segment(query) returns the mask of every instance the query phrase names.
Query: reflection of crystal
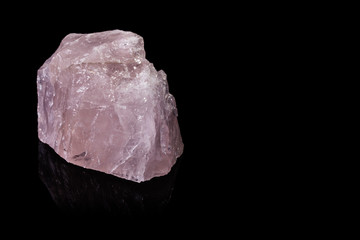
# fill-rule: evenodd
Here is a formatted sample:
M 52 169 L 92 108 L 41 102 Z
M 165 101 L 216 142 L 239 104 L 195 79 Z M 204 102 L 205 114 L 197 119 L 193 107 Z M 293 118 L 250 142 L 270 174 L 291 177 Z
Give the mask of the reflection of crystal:
M 174 185 L 178 168 L 180 161 L 176 163 L 168 175 L 154 178 L 152 180 L 141 183 L 137 183 L 119 178 L 96 171 L 87 169 L 70 164 L 60 157 L 47 145 L 39 141 L 38 146 L 39 152 L 38 156 L 39 172 L 39 177 L 45 185 L 54 201 L 59 208 L 66 211 L 79 213 L 84 212 L 104 213 L 114 215 L 122 214 L 120 215 L 132 216 L 163 213 L 170 200 Z

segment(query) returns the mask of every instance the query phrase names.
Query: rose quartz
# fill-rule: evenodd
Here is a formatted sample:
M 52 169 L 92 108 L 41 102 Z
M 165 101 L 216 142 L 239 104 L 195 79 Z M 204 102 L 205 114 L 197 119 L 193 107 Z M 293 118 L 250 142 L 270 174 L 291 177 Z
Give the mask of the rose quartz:
M 40 140 L 50 146 L 63 158 L 69 162 L 84 167 L 100 171 L 133 181 L 140 182 L 148 180 L 154 177 L 167 174 L 183 151 L 183 145 L 177 120 L 177 111 L 175 99 L 169 92 L 165 71 L 157 71 L 145 57 L 143 38 L 135 33 L 117 30 L 88 34 L 70 34 L 65 37 L 56 51 L 43 65 L 38 71 L 37 81 L 38 101 L 38 135 Z

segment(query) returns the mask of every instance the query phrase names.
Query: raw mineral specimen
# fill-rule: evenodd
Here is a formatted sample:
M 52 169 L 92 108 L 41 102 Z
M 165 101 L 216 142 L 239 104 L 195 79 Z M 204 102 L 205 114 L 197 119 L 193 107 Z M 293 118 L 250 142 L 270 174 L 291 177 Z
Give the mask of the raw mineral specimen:
M 142 37 L 131 32 L 117 30 L 88 34 L 70 34 L 65 37 L 56 51 L 41 67 L 38 71 L 37 80 L 38 104 L 37 108 L 38 116 L 38 135 L 40 140 L 53 148 L 57 154 L 69 162 L 83 167 L 93 169 L 137 182 L 145 181 L 157 176 L 161 176 L 167 174 L 183 151 L 183 145 L 177 120 L 177 111 L 175 99 L 169 92 L 165 71 L 157 71 L 151 63 L 145 58 L 144 43 Z

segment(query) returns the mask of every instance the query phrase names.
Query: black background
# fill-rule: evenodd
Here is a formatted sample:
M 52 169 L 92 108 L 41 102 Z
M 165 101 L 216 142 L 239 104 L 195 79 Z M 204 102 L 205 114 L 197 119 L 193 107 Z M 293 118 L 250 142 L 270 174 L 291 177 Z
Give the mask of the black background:
M 181 4 L 129 6 L 120 3 L 116 6 L 104 3 L 100 6 L 73 7 L 58 5 L 36 10 L 26 14 L 20 13 L 13 15 L 9 21 L 19 18 L 21 23 L 5 25 L 4 51 L 8 54 L 6 70 L 9 74 L 4 81 L 3 99 L 4 131 L 8 140 L 4 150 L 8 154 L 3 160 L 3 209 L 10 225 L 35 222 L 36 228 L 31 231 L 46 228 L 56 231 L 60 229 L 111 229 L 104 232 L 121 231 L 125 227 L 149 226 L 155 234 L 163 234 L 164 225 L 173 235 L 189 233 L 196 229 L 201 234 L 206 232 L 223 233 L 229 232 L 218 226 L 225 226 L 229 230 L 245 229 L 249 226 L 256 228 L 258 223 L 270 224 L 288 219 L 287 211 L 282 211 L 293 197 L 281 198 L 284 188 L 279 189 L 280 180 L 277 176 L 281 163 L 273 160 L 284 157 L 285 152 L 275 153 L 280 146 L 275 143 L 278 139 L 277 126 L 277 95 L 272 90 L 278 88 L 278 83 L 269 79 L 281 79 L 287 71 L 277 72 L 278 67 L 291 69 L 286 51 L 280 50 L 287 42 L 281 37 L 286 28 L 278 28 L 278 20 L 271 14 L 260 16 L 258 7 L 250 12 L 248 7 L 211 4 L 203 5 Z M 135 32 L 144 38 L 147 59 L 152 62 L 157 70 L 163 69 L 168 77 L 170 92 L 175 96 L 179 114 L 178 119 L 184 144 L 184 152 L 180 159 L 171 199 L 161 214 L 144 213 L 126 214 L 120 211 L 111 213 L 101 212 L 101 206 L 95 211 L 65 211 L 57 206 L 39 176 L 39 162 L 38 157 L 36 71 L 56 49 L 63 38 L 70 33 L 88 33 L 118 29 Z

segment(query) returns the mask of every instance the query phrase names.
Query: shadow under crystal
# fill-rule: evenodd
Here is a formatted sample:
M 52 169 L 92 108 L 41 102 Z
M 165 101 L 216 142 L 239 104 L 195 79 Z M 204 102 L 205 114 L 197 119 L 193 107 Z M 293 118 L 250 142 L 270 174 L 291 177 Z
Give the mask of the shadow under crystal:
M 169 204 L 174 187 L 177 172 L 180 164 L 179 158 L 168 175 L 156 177 L 148 181 L 140 183 L 133 182 L 100 172 L 76 166 L 67 162 L 54 152 L 54 150 L 46 144 L 39 141 L 38 146 L 38 169 L 39 177 L 48 190 L 53 200 L 58 207 L 66 213 L 97 213 L 113 215 L 138 216 L 141 215 L 156 215 L 164 213 L 168 204 Z

